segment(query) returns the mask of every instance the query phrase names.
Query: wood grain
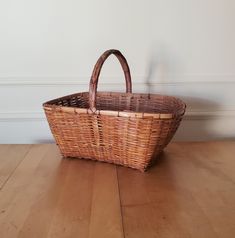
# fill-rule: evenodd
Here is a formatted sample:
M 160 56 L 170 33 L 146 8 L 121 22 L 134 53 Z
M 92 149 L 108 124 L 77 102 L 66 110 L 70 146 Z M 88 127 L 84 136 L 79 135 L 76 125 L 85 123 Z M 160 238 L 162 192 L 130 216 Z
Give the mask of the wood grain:
M 110 237 L 115 238 L 119 238 L 123 237 L 122 219 L 120 205 L 119 191 L 117 177 L 116 166 L 111 165 L 97 162 L 95 169 L 93 189 L 92 204 L 91 217 L 89 238 L 108 238 Z
M 25 220 L 29 213 L 31 205 L 37 200 L 37 196 L 40 191 L 40 185 L 37 181 L 43 180 L 43 169 L 41 174 L 36 173 L 36 171 L 47 150 L 49 146 L 40 145 L 36 145 L 32 147 L 32 148 L 18 167 L 9 179 L 3 188 L 0 192 L 0 206 L 1 210 L 0 221 L 0 226 L 1 236 L 5 238 L 17 237 L 20 233 Z
M 50 227 L 50 230 L 47 237 L 54 237 L 58 238 L 67 237 L 88 237 L 89 233 L 89 228 L 91 212 L 91 205 L 93 185 L 94 167 L 95 164 L 91 161 L 77 160 L 70 160 L 66 179 L 64 183 L 60 185 L 62 190 L 59 197 Z
M 9 178 L 13 172 L 24 158 L 30 147 L 30 145 L 0 145 L 0 189 L 2 189 L 5 183 Z
M 118 166 L 97 162 L 75 159 L 62 159 L 56 145 L 0 145 L 0 175 L 2 187 L 0 191 L 0 237 L 9 238 L 18 237 L 22 238 L 67 237 L 101 238 L 111 237 L 116 238 L 149 237 L 172 238 L 176 237 L 183 238 L 205 238 L 216 237 L 231 238 L 235 237 L 235 162 L 234 158 L 235 141 L 221 142 L 172 143 L 168 146 L 155 165 L 146 173 L 141 173 L 135 170 Z
M 234 213 L 235 195 L 235 189 L 233 181 L 229 177 L 230 173 L 224 169 L 234 162 L 229 158 L 235 147 L 231 148 L 231 144 L 235 145 L 235 142 L 214 143 L 175 143 L 170 145 L 165 152 L 156 166 L 152 168 L 150 172 L 145 174 L 140 174 L 123 168 L 119 168 L 119 174 L 121 198 L 123 209 L 124 229 L 127 237 L 143 237 L 148 229 L 148 237 L 234 237 L 235 231 Z M 215 147 L 220 148 L 216 150 Z

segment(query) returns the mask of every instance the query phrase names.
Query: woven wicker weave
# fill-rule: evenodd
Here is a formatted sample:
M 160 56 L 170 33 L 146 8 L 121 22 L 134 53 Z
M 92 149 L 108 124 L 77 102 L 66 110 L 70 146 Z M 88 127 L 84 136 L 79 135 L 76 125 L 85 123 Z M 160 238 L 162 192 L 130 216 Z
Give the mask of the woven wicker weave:
M 142 94 L 132 93 L 132 88 L 130 72 L 127 62 L 123 55 L 117 50 L 108 50 L 99 58 L 94 68 L 90 82 L 90 87 L 89 92 L 84 92 L 71 95 L 60 98 L 44 103 L 43 105 L 51 130 L 63 156 L 68 157 L 91 159 L 118 164 L 138 169 L 144 171 L 171 140 L 179 125 L 185 110 L 185 104 L 180 100 L 174 97 L 154 94 Z M 125 74 L 126 84 L 126 93 L 104 92 L 97 92 L 97 85 L 100 71 L 105 60 L 110 54 L 114 54 L 120 62 Z

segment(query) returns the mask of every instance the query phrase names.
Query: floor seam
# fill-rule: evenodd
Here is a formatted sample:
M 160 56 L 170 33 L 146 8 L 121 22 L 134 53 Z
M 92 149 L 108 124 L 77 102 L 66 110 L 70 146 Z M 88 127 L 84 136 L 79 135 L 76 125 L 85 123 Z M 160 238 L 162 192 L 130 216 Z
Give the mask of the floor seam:
M 121 216 L 121 220 L 122 228 L 123 238 L 125 238 L 124 224 L 123 219 L 123 212 L 121 200 L 120 187 L 119 181 L 118 168 L 116 164 L 115 168 L 116 167 L 117 184 L 118 188 L 119 198 L 120 210 Z
M 28 149 L 22 157 L 23 157 L 21 161 L 20 159 L 20 161 L 9 175 L 0 188 L 0 191 L 3 189 L 11 177 L 20 165 L 24 160 L 25 158 L 28 154 L 32 147 L 32 145 L 30 145 L 29 149 Z

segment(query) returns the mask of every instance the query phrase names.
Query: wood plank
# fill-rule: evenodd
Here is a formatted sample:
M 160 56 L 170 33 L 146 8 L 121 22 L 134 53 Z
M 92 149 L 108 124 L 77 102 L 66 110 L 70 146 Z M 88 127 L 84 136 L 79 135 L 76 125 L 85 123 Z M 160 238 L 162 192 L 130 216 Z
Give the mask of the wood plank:
M 208 216 L 203 207 L 201 207 L 198 191 L 207 191 L 206 178 L 201 178 L 202 174 L 189 158 L 191 155 L 189 152 L 196 154 L 196 151 L 192 151 L 191 144 L 184 144 L 176 148 L 172 143 L 168 148 L 157 164 L 145 174 L 141 174 L 136 171 L 120 167 L 118 170 L 120 187 L 121 201 L 123 212 L 124 229 L 126 237 L 206 237 L 221 237 L 213 224 L 213 222 Z M 180 149 L 188 145 L 190 147 L 187 154 Z M 212 199 L 204 197 L 208 201 Z M 224 225 L 223 230 L 227 229 Z M 220 214 L 223 215 L 223 210 Z M 208 174 L 207 180 L 210 176 Z M 215 182 L 218 180 L 212 180 Z
M 234 170 L 235 162 L 234 158 L 235 142 L 202 142 L 198 143 L 171 143 L 155 166 L 146 173 L 141 173 L 135 170 L 93 161 L 62 159 L 56 145 L 33 145 L 23 157 L 28 146 L 0 145 L 0 155 L 3 159 L 0 163 L 4 171 L 8 171 L 8 176 L 0 192 L 0 237 L 9 238 L 19 237 L 24 238 L 33 237 L 37 238 L 52 237 L 82 237 L 86 238 L 101 237 L 124 237 L 128 238 L 149 237 L 169 238 L 200 237 L 204 238 L 219 237 L 231 238 L 235 237 L 235 183 Z M 8 154 L 11 159 L 7 160 Z
M 29 150 L 30 146 L 31 145 L 0 145 L 0 190 L 1 190 L 6 182 L 17 167 L 24 158 L 24 157 Z
M 229 179 L 231 179 L 235 184 L 235 175 L 234 171 L 235 165 L 235 161 L 234 157 L 235 153 L 235 142 L 231 141 L 227 141 L 223 142 L 207 142 L 207 146 L 208 147 L 203 146 L 204 150 L 201 152 L 205 153 L 209 153 L 209 158 L 211 159 L 205 162 L 207 162 L 216 169 L 216 167 Z
M 1 235 L 5 237 L 73 237 L 77 236 L 86 237 L 108 237 L 110 234 L 113 237 L 122 237 L 122 231 L 120 209 L 116 171 L 115 166 L 102 163 L 97 164 L 93 161 L 77 160 L 64 160 L 60 161 L 60 156 L 56 147 L 44 145 L 42 146 L 34 146 L 33 148 L 8 182 L 6 187 L 2 192 L 6 193 L 4 199 L 0 200 L 0 206 L 3 212 L 0 222 Z M 103 230 L 97 224 L 98 220 L 106 215 L 109 218 L 104 221 L 100 221 L 99 225 L 103 224 Z M 93 204 L 91 208 L 93 193 Z M 92 185 L 95 180 L 95 186 Z M 18 186 L 22 188 L 17 190 Z
M 39 210 L 36 204 L 40 203 L 43 199 L 49 187 L 53 187 L 54 190 L 55 180 L 58 179 L 63 180 L 64 172 L 59 173 L 61 160 L 58 151 L 55 147 L 52 150 L 52 145 L 34 145 L 30 150 L 8 181 L 0 193 L 0 231 L 1 237 L 7 238 L 22 237 L 44 237 L 39 234 L 46 232 L 47 228 L 46 224 L 48 220 L 47 215 L 50 215 L 50 210 L 43 209 L 44 216 L 42 216 L 40 222 L 31 223 L 31 226 L 28 225 L 29 220 L 34 218 L 32 214 L 35 210 Z M 46 202 L 52 205 L 57 198 L 56 194 L 54 194 L 51 199 Z M 62 170 L 66 169 L 62 164 Z M 34 214 L 37 215 L 37 211 Z
M 122 218 L 121 213 L 119 193 L 116 166 L 108 164 L 100 163 L 96 163 L 94 177 L 91 216 L 89 238 L 122 238 L 123 236 Z
M 183 181 L 183 178 L 179 177 L 182 184 L 191 189 L 192 195 L 197 203 L 200 207 L 218 236 L 221 237 L 231 238 L 235 236 L 235 185 L 231 171 L 231 169 L 227 169 L 234 163 L 234 159 L 227 154 L 228 151 L 233 152 L 234 146 L 232 150 L 232 143 L 235 147 L 235 143 L 227 142 L 220 143 L 216 142 L 210 142 L 208 143 L 200 143 L 186 144 L 176 144 L 174 150 L 182 151 L 182 164 L 191 163 L 193 172 L 188 181 Z M 193 186 L 189 187 L 189 180 Z M 220 147 L 220 154 L 219 152 L 218 147 Z
M 58 201 L 56 207 L 47 237 L 54 237 L 58 238 L 71 237 L 82 237 L 86 238 L 89 234 L 89 228 L 91 212 L 92 191 L 93 187 L 94 170 L 95 162 L 91 161 L 77 159 L 69 160 L 69 165 L 68 172 L 65 183 L 61 184 L 62 190 Z
M 33 177 L 33 181 L 30 185 L 30 189 L 29 194 L 32 198 L 29 210 L 23 224 L 17 237 L 22 238 L 32 237 L 39 238 L 47 237 L 50 227 L 51 222 L 56 208 L 58 201 L 68 175 L 69 161 L 62 159 L 57 147 L 54 145 L 50 145 L 48 151 L 46 147 L 47 152 L 41 161 L 36 169 Z

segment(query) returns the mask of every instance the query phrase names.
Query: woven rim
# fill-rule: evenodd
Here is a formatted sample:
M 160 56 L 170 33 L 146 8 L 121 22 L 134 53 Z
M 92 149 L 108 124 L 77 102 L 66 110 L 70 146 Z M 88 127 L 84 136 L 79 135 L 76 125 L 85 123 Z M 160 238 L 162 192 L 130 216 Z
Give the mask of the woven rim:
M 113 116 L 126 117 L 143 118 L 147 118 L 149 117 L 163 119 L 170 119 L 178 117 L 184 115 L 186 107 L 186 104 L 181 100 L 175 97 L 171 96 L 156 94 L 148 94 L 130 93 L 126 95 L 132 96 L 133 95 L 148 96 L 148 98 L 159 96 L 160 97 L 167 97 L 177 102 L 180 106 L 181 104 L 181 108 L 173 113 L 156 113 L 152 112 L 152 113 L 129 111 L 120 111 L 102 110 L 98 110 L 98 109 L 94 112 L 92 111 L 88 108 L 81 108 L 77 107 L 67 106 L 56 105 L 55 103 L 59 100 L 61 100 L 69 98 L 78 95 L 78 93 L 75 94 L 73 94 L 45 102 L 43 105 L 44 109 L 49 111 L 53 110 L 58 112 L 73 113 L 83 113 L 97 115 L 106 115 Z M 111 96 L 116 94 L 117 95 L 121 93 L 115 92 L 99 92 L 99 94 L 105 93 L 106 95 L 107 93 Z M 89 92 L 81 92 L 83 93 L 79 93 L 80 94 L 86 94 Z

